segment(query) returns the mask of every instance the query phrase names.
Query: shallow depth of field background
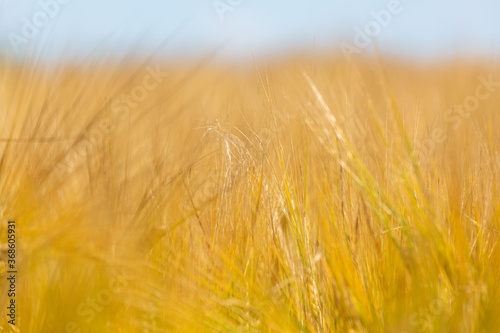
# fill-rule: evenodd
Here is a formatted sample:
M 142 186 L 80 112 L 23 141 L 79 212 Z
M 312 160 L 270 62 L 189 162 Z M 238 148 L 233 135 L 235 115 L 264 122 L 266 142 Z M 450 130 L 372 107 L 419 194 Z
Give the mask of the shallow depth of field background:
M 169 11 L 153 0 L 141 5 L 84 5 L 71 0 L 18 53 L 7 39 L 1 39 L 0 78 L 0 304 L 8 304 L 5 263 L 8 219 L 17 220 L 17 326 L 8 325 L 2 306 L 0 328 L 6 332 L 496 332 L 500 326 L 500 250 L 498 246 L 500 227 L 500 70 L 497 62 L 493 3 L 405 2 L 403 11 L 366 46 L 350 58 L 341 52 L 340 43 L 355 45 L 355 29 L 372 21 L 371 11 L 387 9 L 387 3 L 344 5 L 319 1 L 315 6 L 292 2 L 288 5 L 239 3 L 221 20 L 211 2 L 200 7 L 172 3 Z M 1 32 L 22 34 L 23 17 L 37 12 L 37 4 L 3 4 Z M 469 32 L 455 47 L 438 42 L 460 31 Z M 416 24 L 427 14 L 438 25 L 433 33 Z M 132 17 L 128 30 L 116 22 Z M 95 22 L 81 20 L 88 14 Z

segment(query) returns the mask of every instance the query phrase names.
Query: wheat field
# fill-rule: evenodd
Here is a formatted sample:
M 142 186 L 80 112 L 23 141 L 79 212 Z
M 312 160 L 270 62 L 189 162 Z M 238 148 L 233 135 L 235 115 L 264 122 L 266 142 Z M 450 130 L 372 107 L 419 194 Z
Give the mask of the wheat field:
M 256 61 L 251 67 L 225 66 L 207 61 L 194 64 L 169 64 L 150 62 L 105 63 L 90 65 L 70 64 L 50 67 L 2 62 L 0 66 L 0 203 L 2 255 L 1 332 L 437 332 L 498 332 L 500 325 L 500 247 L 500 155 L 500 72 L 495 67 L 462 61 L 420 66 L 393 61 L 371 60 L 352 62 L 320 58 L 274 62 Z M 17 314 L 15 325 L 8 324 L 7 221 L 16 222 Z

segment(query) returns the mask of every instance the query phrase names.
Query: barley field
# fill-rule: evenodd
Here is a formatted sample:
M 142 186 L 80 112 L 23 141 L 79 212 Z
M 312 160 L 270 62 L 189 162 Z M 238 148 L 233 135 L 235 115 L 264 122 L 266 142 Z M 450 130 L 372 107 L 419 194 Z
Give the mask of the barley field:
M 205 61 L 193 64 L 169 64 L 153 61 L 84 65 L 70 64 L 50 67 L 0 62 L 0 179 L 2 332 L 38 332 L 69 333 L 102 332 L 499 332 L 500 323 L 500 154 L 500 72 L 496 66 L 456 60 L 434 65 L 413 65 L 395 61 L 296 58 L 286 62 L 258 61 L 248 68 Z M 9 324 L 8 221 L 16 222 L 16 325 Z

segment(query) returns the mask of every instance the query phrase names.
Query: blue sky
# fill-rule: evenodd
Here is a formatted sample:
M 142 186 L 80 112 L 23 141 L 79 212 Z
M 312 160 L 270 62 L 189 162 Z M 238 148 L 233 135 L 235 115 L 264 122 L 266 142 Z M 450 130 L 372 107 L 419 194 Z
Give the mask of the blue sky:
M 277 0 L 273 1 L 253 0 L 197 0 L 175 1 L 143 0 L 85 0 L 2 0 L 0 4 L 0 48 L 2 53 L 21 58 L 28 54 L 51 58 L 74 55 L 89 56 L 133 54 L 146 55 L 153 53 L 172 58 L 196 58 L 202 56 L 226 40 L 224 48 L 218 53 L 223 57 L 246 58 L 256 55 L 277 55 L 295 52 L 341 52 L 341 42 L 355 47 L 356 27 L 363 31 L 374 19 L 373 12 L 387 11 L 392 1 L 375 1 Z M 379 28 L 370 39 L 368 45 L 358 49 L 360 54 L 371 53 L 375 42 L 382 52 L 416 58 L 430 59 L 459 54 L 493 56 L 500 54 L 500 1 L 486 0 L 475 1 L 457 0 L 399 0 L 399 13 L 391 16 L 389 23 Z M 177 32 L 167 45 L 158 50 L 163 41 L 177 29 Z M 36 32 L 25 27 L 30 24 L 34 25 Z

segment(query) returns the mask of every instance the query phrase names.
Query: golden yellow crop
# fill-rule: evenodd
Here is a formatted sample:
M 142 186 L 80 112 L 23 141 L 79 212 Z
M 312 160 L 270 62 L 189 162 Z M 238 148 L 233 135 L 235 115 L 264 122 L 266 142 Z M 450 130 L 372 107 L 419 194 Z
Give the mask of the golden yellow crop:
M 281 64 L 257 63 L 253 68 L 237 70 L 216 65 L 168 66 L 158 63 L 47 68 L 5 63 L 0 64 L 0 204 L 2 257 L 1 326 L 5 332 L 371 332 L 499 332 L 500 322 L 500 185 L 500 70 L 461 62 L 419 68 L 399 63 L 296 60 Z M 16 325 L 9 325 L 8 232 L 9 219 L 16 224 Z

